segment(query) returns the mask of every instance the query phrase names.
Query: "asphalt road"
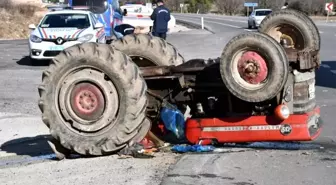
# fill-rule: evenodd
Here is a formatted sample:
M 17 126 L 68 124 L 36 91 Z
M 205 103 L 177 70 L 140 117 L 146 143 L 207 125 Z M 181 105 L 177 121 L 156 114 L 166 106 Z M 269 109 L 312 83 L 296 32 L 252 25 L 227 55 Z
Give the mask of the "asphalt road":
M 259 150 L 239 148 L 226 150 L 222 153 L 186 155 L 181 156 L 169 153 L 163 153 L 152 159 L 119 159 L 115 156 L 95 158 L 76 158 L 58 162 L 54 160 L 52 153 L 46 143 L 49 134 L 47 129 L 41 121 L 40 114 L 37 104 L 38 96 L 37 87 L 41 80 L 41 74 L 46 65 L 32 65 L 27 57 L 27 41 L 0 41 L 0 88 L 0 158 L 0 184 L 99 184 L 161 184 L 192 184 L 231 184 L 235 185 L 304 184 L 312 185 L 317 184 L 329 185 L 336 184 L 336 138 L 334 125 L 336 105 L 336 54 L 333 47 L 336 39 L 335 27 L 318 23 L 322 39 L 322 55 L 323 65 L 318 71 L 316 95 L 319 103 L 322 107 L 322 115 L 325 122 L 325 128 L 320 138 L 313 143 L 324 148 L 317 149 L 307 144 L 299 146 L 309 148 L 305 150 Z M 211 58 L 218 57 L 228 40 L 241 32 L 255 30 L 246 30 L 245 18 L 229 17 L 205 16 L 205 25 L 211 28 L 212 33 L 200 30 L 195 30 L 169 35 L 168 39 L 187 59 L 198 58 Z M 187 20 L 196 23 L 200 20 L 200 15 L 174 15 L 179 19 Z
M 259 153 L 254 151 L 235 152 L 223 155 L 217 154 L 201 155 L 186 155 L 175 165 L 173 170 L 169 171 L 164 182 L 167 184 L 263 184 L 330 184 L 336 184 L 336 179 L 333 175 L 336 171 L 336 128 L 334 125 L 336 105 L 336 54 L 334 49 L 336 40 L 336 23 L 316 22 L 321 35 L 321 53 L 322 67 L 317 71 L 316 94 L 318 103 L 321 107 L 321 113 L 322 117 L 325 122 L 324 129 L 319 139 L 312 143 L 323 147 L 323 149 L 311 150 L 307 152 L 299 151 L 279 151 L 265 150 Z M 212 53 L 216 50 L 219 54 L 226 43 L 227 39 L 242 32 L 251 31 L 257 31 L 252 29 L 247 29 L 247 17 L 237 17 L 210 15 L 180 14 L 174 14 L 177 20 L 181 20 L 197 24 L 201 24 L 201 17 L 203 17 L 205 28 L 212 32 L 216 37 L 209 36 L 210 40 L 205 42 L 205 48 L 212 48 Z M 210 52 L 210 49 L 205 49 L 202 53 Z

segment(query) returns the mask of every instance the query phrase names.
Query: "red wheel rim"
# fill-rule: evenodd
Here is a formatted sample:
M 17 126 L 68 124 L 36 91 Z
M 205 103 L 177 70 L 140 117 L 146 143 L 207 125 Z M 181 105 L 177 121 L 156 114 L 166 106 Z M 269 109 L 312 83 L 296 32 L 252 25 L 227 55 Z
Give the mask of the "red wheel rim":
M 101 90 L 96 86 L 90 83 L 79 83 L 73 88 L 70 97 L 71 107 L 77 116 L 85 120 L 91 121 L 99 119 L 103 114 L 105 107 L 105 99 L 103 94 Z
M 268 70 L 266 61 L 258 53 L 251 51 L 249 51 L 244 53 L 241 57 L 238 62 L 238 71 L 241 78 L 245 81 L 250 84 L 255 84 L 253 85 L 259 84 L 266 80 L 268 74 Z

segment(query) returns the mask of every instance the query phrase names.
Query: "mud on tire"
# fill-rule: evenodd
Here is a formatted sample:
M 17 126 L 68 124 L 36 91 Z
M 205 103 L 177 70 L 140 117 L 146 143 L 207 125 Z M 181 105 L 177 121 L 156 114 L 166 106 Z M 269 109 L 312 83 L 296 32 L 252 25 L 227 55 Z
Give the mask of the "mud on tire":
M 256 32 L 252 33 L 250 32 L 241 34 L 231 39 L 224 49 L 222 53 L 220 64 L 220 70 L 222 79 L 229 91 L 235 96 L 247 102 L 260 102 L 272 99 L 277 96 L 282 89 L 286 82 L 289 74 L 289 63 L 284 49 L 271 37 L 265 34 Z
M 44 82 L 38 87 L 39 91 L 40 99 L 38 104 L 42 113 L 43 122 L 49 127 L 51 135 L 59 141 L 61 145 L 68 149 L 83 155 L 101 155 L 113 153 L 144 137 L 148 130 L 149 121 L 145 116 L 145 111 L 147 103 L 146 91 L 147 87 L 145 81 L 140 75 L 139 68 L 133 63 L 129 57 L 105 44 L 87 43 L 75 46 L 65 50 L 52 60 L 49 68 L 43 72 L 42 81 Z
M 283 9 L 285 10 L 280 10 L 273 12 L 265 17 L 263 21 L 262 21 L 260 25 L 259 32 L 261 32 L 269 35 L 275 39 L 280 43 L 280 38 L 282 33 L 283 38 L 288 41 L 288 40 L 294 43 L 294 48 L 300 50 L 308 48 L 315 50 L 320 50 L 320 34 L 316 26 L 312 20 L 302 12 L 296 10 L 288 9 Z
M 150 34 L 133 34 L 131 35 L 127 35 L 122 38 L 111 43 L 111 45 L 117 49 L 117 50 L 121 51 L 131 57 L 136 64 L 141 67 L 150 66 L 162 66 L 179 65 L 184 63 L 184 59 L 173 45 L 158 37 L 153 36 Z M 139 60 L 139 57 L 143 58 L 145 60 Z

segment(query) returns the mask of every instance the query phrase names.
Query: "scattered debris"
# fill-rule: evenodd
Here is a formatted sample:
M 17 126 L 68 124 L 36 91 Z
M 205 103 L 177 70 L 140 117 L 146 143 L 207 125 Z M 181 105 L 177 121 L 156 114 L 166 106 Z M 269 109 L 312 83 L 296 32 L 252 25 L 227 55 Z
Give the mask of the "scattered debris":
M 193 152 L 210 152 L 215 150 L 215 147 L 211 145 L 205 145 L 207 146 L 199 145 L 176 145 L 172 147 L 172 151 L 180 153 Z
M 311 155 L 311 153 L 307 152 L 304 152 L 300 154 L 304 155 Z

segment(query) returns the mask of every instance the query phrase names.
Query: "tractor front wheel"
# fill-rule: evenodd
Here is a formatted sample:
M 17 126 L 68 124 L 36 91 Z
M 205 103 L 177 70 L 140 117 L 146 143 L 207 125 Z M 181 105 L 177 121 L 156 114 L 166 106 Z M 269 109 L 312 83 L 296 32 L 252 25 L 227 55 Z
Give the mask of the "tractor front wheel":
M 229 91 L 235 96 L 247 102 L 262 102 L 276 97 L 282 89 L 286 82 L 289 74 L 289 63 L 284 49 L 271 37 L 265 34 L 256 32 L 247 32 L 239 35 L 230 40 L 223 51 L 220 63 L 220 70 L 222 79 Z

